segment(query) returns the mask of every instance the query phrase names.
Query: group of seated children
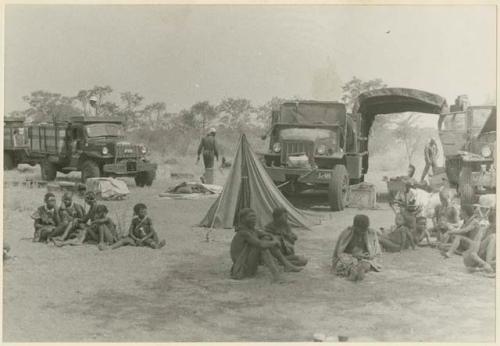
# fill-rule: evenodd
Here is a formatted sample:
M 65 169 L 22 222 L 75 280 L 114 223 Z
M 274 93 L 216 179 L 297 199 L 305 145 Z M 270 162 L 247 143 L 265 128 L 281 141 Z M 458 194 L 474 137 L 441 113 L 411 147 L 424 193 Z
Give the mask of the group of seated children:
M 88 207 L 87 212 L 83 206 L 73 201 L 73 195 L 70 191 L 63 194 L 60 207 L 56 206 L 56 198 L 54 194 L 49 192 L 44 196 L 44 205 L 38 208 L 33 215 L 35 231 L 33 241 L 46 243 L 51 242 L 57 246 L 74 245 L 80 245 L 85 243 L 96 244 L 100 250 L 113 249 L 126 245 L 143 246 L 158 249 L 166 245 L 164 240 L 160 241 L 154 228 L 151 220 L 147 215 L 147 207 L 141 203 L 134 205 L 134 214 L 127 236 L 119 236 L 115 223 L 107 216 L 108 210 L 105 205 L 98 204 L 94 192 L 86 192 L 85 201 Z

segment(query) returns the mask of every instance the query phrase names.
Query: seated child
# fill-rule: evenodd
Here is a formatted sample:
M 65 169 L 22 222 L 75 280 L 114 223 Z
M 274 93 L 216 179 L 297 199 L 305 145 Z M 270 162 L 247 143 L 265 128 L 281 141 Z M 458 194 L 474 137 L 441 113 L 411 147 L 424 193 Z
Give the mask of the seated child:
M 422 216 L 416 218 L 416 228 L 412 231 L 413 235 L 413 239 L 415 244 L 419 245 L 422 241 L 425 238 L 427 242 L 427 245 L 431 246 L 429 230 L 428 232 L 427 227 L 427 218 Z
M 88 228 L 94 231 L 93 232 L 97 231 L 98 237 L 98 249 L 103 250 L 106 246 L 114 243 L 118 240 L 118 236 L 116 230 L 116 226 L 114 222 L 107 216 L 108 210 L 105 205 L 97 205 L 95 209 L 95 217 Z
M 128 236 L 125 237 L 115 242 L 110 248 L 113 249 L 128 245 L 149 247 L 155 249 L 159 249 L 165 246 L 165 240 L 160 241 L 156 232 L 154 229 L 151 218 L 147 217 L 147 209 L 146 205 L 142 203 L 139 203 L 134 206 L 134 215 L 129 228 Z
M 52 193 L 49 192 L 45 194 L 44 199 L 45 204 L 37 209 L 31 216 L 34 220 L 34 226 L 35 230 L 34 235 L 33 242 L 45 242 L 52 237 L 58 235 L 64 231 L 64 227 L 61 227 L 61 222 L 58 214 L 56 208 L 56 196 Z
M 62 197 L 62 201 L 61 205 L 58 210 L 58 212 L 61 222 L 65 228 L 64 233 L 60 236 L 53 239 L 56 244 L 59 241 L 63 241 L 69 238 L 72 238 L 76 236 L 77 231 L 84 229 L 84 225 L 82 221 L 85 215 L 85 212 L 83 206 L 77 203 L 73 202 L 73 193 L 69 192 L 65 192 Z
M 295 254 L 294 246 L 298 238 L 296 234 L 293 233 L 288 222 L 288 214 L 286 208 L 275 208 L 273 211 L 273 220 L 264 227 L 264 231 L 270 234 L 280 242 L 280 250 L 287 259 L 293 264 L 297 266 L 305 266 L 308 262 L 306 258 Z
M 410 221 L 406 220 L 404 214 L 397 213 L 395 219 L 395 225 L 389 233 L 385 234 L 379 235 L 379 242 L 381 246 L 385 251 L 390 252 L 397 252 L 406 249 L 410 246 L 415 250 L 415 243 L 408 224 Z

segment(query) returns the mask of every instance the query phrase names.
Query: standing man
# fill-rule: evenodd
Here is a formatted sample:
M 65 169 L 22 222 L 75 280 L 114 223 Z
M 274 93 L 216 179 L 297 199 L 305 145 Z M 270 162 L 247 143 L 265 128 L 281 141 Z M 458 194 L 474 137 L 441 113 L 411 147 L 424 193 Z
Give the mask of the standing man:
M 432 171 L 434 175 L 437 167 L 437 163 L 438 149 L 436 141 L 435 141 L 432 137 L 426 145 L 424 149 L 425 168 L 424 168 L 421 179 L 421 182 L 424 182 L 424 180 L 429 171 L 430 167 L 432 167 Z
M 216 132 L 215 128 L 210 128 L 209 133 L 202 139 L 198 148 L 197 155 L 197 164 L 200 159 L 200 155 L 203 154 L 203 160 L 205 168 L 205 172 L 202 178 L 203 183 L 213 184 L 213 178 L 214 156 L 218 160 L 218 151 L 216 142 L 215 138 Z
M 98 113 L 97 108 L 98 108 L 97 101 L 98 101 L 96 96 L 91 96 L 89 99 L 89 106 L 87 107 L 86 114 L 88 116 L 93 116 L 93 117 L 97 116 Z

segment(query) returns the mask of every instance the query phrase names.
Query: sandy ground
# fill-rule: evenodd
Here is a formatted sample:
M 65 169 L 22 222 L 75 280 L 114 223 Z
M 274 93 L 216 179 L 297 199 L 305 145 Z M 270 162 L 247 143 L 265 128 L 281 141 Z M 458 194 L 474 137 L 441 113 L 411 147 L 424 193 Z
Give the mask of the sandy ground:
M 351 341 L 417 341 L 454 342 L 463 341 L 490 342 L 495 341 L 495 280 L 467 273 L 459 256 L 444 261 L 437 251 L 429 248 L 420 248 L 396 254 L 384 254 L 382 260 L 385 269 L 379 273 L 370 273 L 361 283 L 352 283 L 332 275 L 330 271 L 331 256 L 336 238 L 360 211 L 352 208 L 340 213 L 330 213 L 325 205 L 310 208 L 323 218 L 322 224 L 309 231 L 299 231 L 298 253 L 306 255 L 311 261 L 302 273 L 284 273 L 287 284 L 271 284 L 269 274 L 263 268 L 255 279 L 238 281 L 229 279 L 229 244 L 233 235 L 233 230 L 218 230 L 213 233 L 210 242 L 205 241 L 205 230 L 193 227 L 203 217 L 213 200 L 176 201 L 159 198 L 158 193 L 166 189 L 169 183 L 161 179 L 151 188 L 140 189 L 130 186 L 132 193 L 126 201 L 106 203 L 111 211 L 110 216 L 126 227 L 134 204 L 140 201 L 146 203 L 161 237 L 167 239 L 167 246 L 160 251 L 130 247 L 101 252 L 94 246 L 56 248 L 51 246 L 32 243 L 32 220 L 28 217 L 41 200 L 46 190 L 8 187 L 4 190 L 4 239 L 12 248 L 11 254 L 17 257 L 4 263 L 3 294 L 3 340 L 8 342 L 121 341 L 311 341 L 314 333 L 349 336 Z M 362 211 L 370 216 L 373 227 L 389 226 L 393 218 L 388 206 L 381 204 L 379 209 Z M 7 172 L 6 179 L 23 176 L 16 172 Z M 310 206 L 319 203 L 312 198 Z

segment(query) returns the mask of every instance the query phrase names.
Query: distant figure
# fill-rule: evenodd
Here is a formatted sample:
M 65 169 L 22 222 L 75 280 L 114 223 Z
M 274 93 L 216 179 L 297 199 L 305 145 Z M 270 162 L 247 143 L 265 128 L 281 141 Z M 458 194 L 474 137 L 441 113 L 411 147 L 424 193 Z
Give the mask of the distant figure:
M 96 96 L 91 96 L 89 99 L 89 104 L 85 113 L 86 113 L 87 116 L 92 116 L 94 117 L 98 115 L 98 107 L 97 102 L 98 100 Z
M 209 184 L 213 184 L 213 177 L 214 157 L 218 162 L 219 158 L 217 144 L 215 138 L 216 132 L 216 128 L 211 128 L 206 136 L 202 139 L 198 148 L 197 155 L 197 164 L 200 159 L 200 155 L 203 155 L 203 160 L 205 168 L 205 173 L 202 182 Z
M 415 178 L 414 177 L 416 170 L 415 166 L 413 164 L 409 164 L 407 171 L 407 176 L 403 176 L 402 179 L 405 183 L 409 183 L 413 186 L 415 186 L 417 182 Z
M 425 168 L 424 169 L 421 178 L 421 182 L 424 182 L 424 180 L 428 173 L 430 168 L 432 167 L 432 174 L 435 174 L 437 166 L 438 149 L 436 141 L 435 141 L 432 137 L 426 145 L 424 149 Z

